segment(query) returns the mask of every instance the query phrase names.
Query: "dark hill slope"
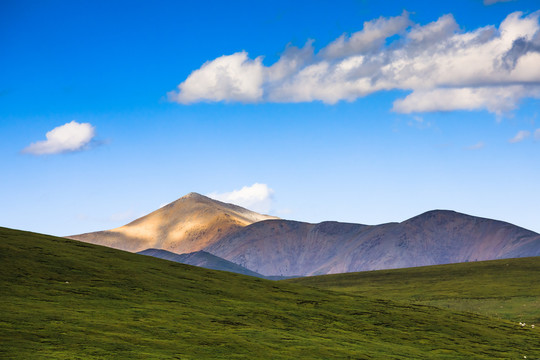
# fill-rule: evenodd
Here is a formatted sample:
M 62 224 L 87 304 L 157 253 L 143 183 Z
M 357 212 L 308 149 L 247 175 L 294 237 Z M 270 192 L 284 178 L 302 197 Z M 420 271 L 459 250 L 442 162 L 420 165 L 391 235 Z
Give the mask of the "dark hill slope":
M 504 222 L 471 216 L 451 211 L 436 210 L 425 213 L 400 223 L 391 223 L 373 226 L 332 222 L 312 224 L 283 220 L 270 220 L 258 222 L 237 231 L 209 246 L 204 249 L 215 255 L 265 275 L 313 275 L 420 266 L 540 255 L 540 234 Z
M 472 359 L 532 358 L 540 357 L 538 342 L 539 329 L 522 329 L 515 323 L 430 307 L 413 305 L 271 281 L 225 272 L 214 271 L 66 239 L 0 228 L 0 309 L 2 316 L 0 323 L 0 358 L 11 359 L 172 359 L 240 358 L 253 359 L 320 359 L 324 358 L 389 359 Z
M 200 251 L 183 254 L 178 254 L 164 250 L 156 249 L 148 249 L 137 253 L 140 254 L 176 262 L 216 270 L 226 271 L 263 278 L 264 276 L 231 262 L 204 251 Z

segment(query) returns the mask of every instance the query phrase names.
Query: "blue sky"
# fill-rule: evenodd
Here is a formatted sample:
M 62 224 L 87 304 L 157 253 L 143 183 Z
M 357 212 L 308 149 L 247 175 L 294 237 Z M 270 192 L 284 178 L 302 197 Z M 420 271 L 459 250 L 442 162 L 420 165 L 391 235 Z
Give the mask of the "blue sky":
M 480 0 L 428 3 L 424 1 L 316 1 L 233 2 L 7 1 L 0 3 L 0 209 L 1 226 L 61 235 L 115 228 L 193 191 L 285 218 L 313 222 L 332 220 L 370 224 L 404 220 L 430 209 L 447 209 L 507 221 L 540 233 L 540 38 L 537 1 L 484 2 Z

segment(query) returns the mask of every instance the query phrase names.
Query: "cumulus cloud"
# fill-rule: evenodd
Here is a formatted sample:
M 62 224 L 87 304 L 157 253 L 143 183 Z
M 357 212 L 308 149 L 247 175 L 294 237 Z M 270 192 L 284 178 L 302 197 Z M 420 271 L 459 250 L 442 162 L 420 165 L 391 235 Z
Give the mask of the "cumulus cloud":
M 199 69 L 195 71 L 182 83 L 178 87 L 178 92 L 172 91 L 168 93 L 169 100 L 175 101 L 180 103 L 187 104 L 199 101 L 224 101 L 255 102 L 261 99 L 263 92 L 261 87 L 263 83 L 263 76 L 264 70 L 262 64 L 262 58 L 257 58 L 253 60 L 249 59 L 246 52 L 241 52 L 226 56 L 222 56 L 212 61 L 206 63 Z
M 36 142 L 31 144 L 21 151 L 24 153 L 39 155 L 64 153 L 69 152 L 79 151 L 87 147 L 95 135 L 95 128 L 89 123 L 78 123 L 75 121 L 71 121 L 46 133 L 46 140 Z
M 376 51 L 384 44 L 385 40 L 389 37 L 399 33 L 407 28 L 411 23 L 407 11 L 400 16 L 387 18 L 381 17 L 375 20 L 364 22 L 362 30 L 354 33 L 350 36 L 344 34 L 334 41 L 321 51 L 322 55 L 326 58 L 341 58 L 371 51 Z
M 522 141 L 529 137 L 531 135 L 530 131 L 524 130 L 520 130 L 515 136 L 508 141 L 511 143 L 517 143 Z
M 244 186 L 239 190 L 223 193 L 213 193 L 207 194 L 207 196 L 216 200 L 224 202 L 231 203 L 241 206 L 260 213 L 267 213 L 271 210 L 272 204 L 272 198 L 274 191 L 265 184 L 256 183 L 250 186 Z
M 395 101 L 392 110 L 403 113 L 464 110 L 486 110 L 499 115 L 516 108 L 522 98 L 540 98 L 540 10 L 528 15 L 518 12 L 510 14 L 497 26 L 490 25 L 466 32 L 461 31 L 452 14 L 447 14 L 428 24 L 414 24 L 406 12 L 396 17 L 380 18 L 364 23 L 363 29 L 350 35 L 344 34 L 316 53 L 310 40 L 301 48 L 288 46 L 276 63 L 265 67 L 260 56 L 251 60 L 245 51 L 220 57 L 204 64 L 168 95 L 170 100 L 185 104 L 203 101 L 248 102 L 303 102 L 320 101 L 329 104 L 356 99 L 379 91 L 396 90 L 411 91 L 409 95 Z
M 534 133 L 534 137 L 535 141 L 540 141 L 540 128 L 539 128 L 535 130 Z
M 526 97 L 540 97 L 540 88 L 536 86 L 530 87 L 519 85 L 513 85 L 511 86 L 479 87 L 447 88 L 414 91 L 403 99 L 396 100 L 393 105 L 393 110 L 402 113 L 439 111 L 466 110 L 478 110 L 485 109 L 493 113 L 499 114 L 514 109 L 521 98 Z
M 522 57 L 528 53 L 536 53 L 540 52 L 540 32 L 537 32 L 533 38 L 529 39 L 525 37 L 521 37 L 513 41 L 512 46 L 505 54 L 502 59 L 503 63 L 509 69 L 513 69 L 516 65 L 518 60 Z
M 446 39 L 457 31 L 459 27 L 452 15 L 448 14 L 440 17 L 438 20 L 423 26 L 417 25 L 413 26 L 407 35 L 407 38 L 412 40 L 417 45 L 424 44 L 431 44 Z

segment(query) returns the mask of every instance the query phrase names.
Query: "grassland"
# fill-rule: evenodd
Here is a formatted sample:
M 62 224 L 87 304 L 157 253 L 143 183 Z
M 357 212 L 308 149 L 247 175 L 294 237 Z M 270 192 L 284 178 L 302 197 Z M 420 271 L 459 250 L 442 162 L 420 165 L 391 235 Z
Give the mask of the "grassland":
M 472 312 L 492 317 L 531 324 L 540 324 L 540 257 L 509 259 L 411 268 L 318 276 L 286 280 L 289 282 L 349 293 L 416 304 L 430 305 L 454 310 Z
M 259 359 L 495 359 L 540 358 L 540 329 L 521 328 L 514 322 L 427 306 L 309 287 L 292 283 L 277 282 L 230 273 L 204 269 L 56 237 L 0 228 L 0 359 Z

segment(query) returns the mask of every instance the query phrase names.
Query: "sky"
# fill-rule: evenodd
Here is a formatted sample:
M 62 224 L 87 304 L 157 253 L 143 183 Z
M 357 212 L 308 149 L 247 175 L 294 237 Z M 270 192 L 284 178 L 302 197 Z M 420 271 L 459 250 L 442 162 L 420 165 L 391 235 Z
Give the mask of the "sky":
M 449 2 L 403 1 L 204 1 L 0 1 L 0 226 L 62 236 L 119 227 L 193 191 L 281 218 L 311 222 L 330 220 L 368 224 L 402 221 L 432 209 L 446 209 L 509 222 L 540 233 L 540 3 L 536 1 L 457 0 Z

